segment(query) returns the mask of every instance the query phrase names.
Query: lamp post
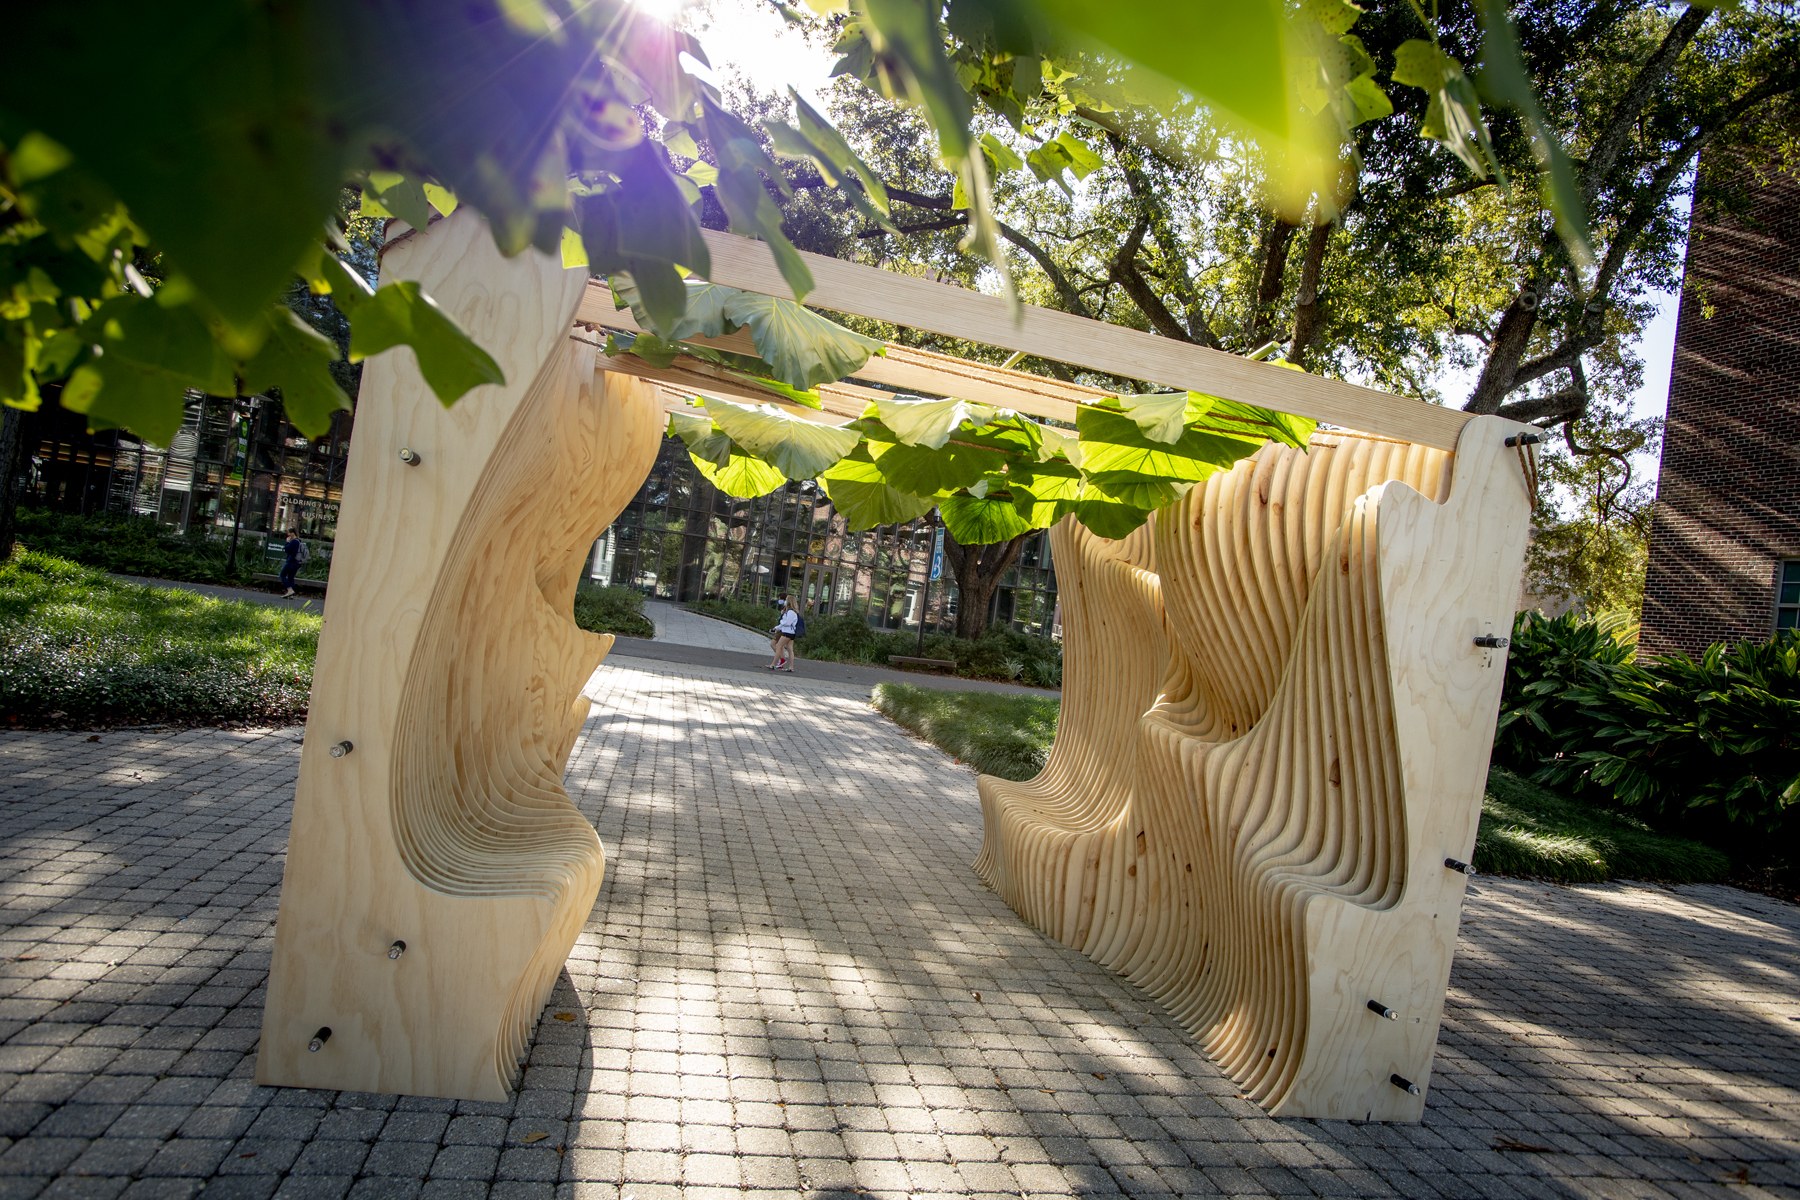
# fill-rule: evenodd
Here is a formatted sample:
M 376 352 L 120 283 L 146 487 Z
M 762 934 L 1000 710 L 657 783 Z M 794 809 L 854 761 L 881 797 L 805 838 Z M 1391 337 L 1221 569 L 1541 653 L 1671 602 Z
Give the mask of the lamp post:
M 925 583 L 922 590 L 918 622 L 919 628 L 916 654 L 922 658 L 932 581 L 941 573 L 941 552 L 938 529 L 938 513 L 935 507 L 930 512 L 930 535 L 928 539 L 929 553 Z

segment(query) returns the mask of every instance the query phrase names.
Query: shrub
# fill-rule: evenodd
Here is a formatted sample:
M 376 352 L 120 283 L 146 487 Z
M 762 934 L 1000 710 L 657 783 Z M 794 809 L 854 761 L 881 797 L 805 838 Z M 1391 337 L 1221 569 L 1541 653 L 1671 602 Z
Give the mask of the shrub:
M 305 717 L 319 626 L 318 616 L 254 604 L 214 600 L 191 592 L 119 582 L 97 570 L 23 549 L 0 567 L 0 721 L 18 727 L 83 727 L 144 724 L 293 723 Z
M 1696 837 L 1752 857 L 1793 856 L 1800 814 L 1800 631 L 1785 631 L 1769 643 L 1716 644 L 1697 659 L 1679 655 L 1642 663 L 1582 618 L 1569 615 L 1551 620 L 1525 613 L 1518 620 L 1496 751 L 1497 759 L 1541 783 L 1630 812 L 1655 827 Z
M 1049 688 L 1060 688 L 1062 669 L 1061 645 L 1049 639 L 993 627 L 979 639 L 970 641 L 941 634 L 927 634 L 921 646 L 917 631 L 880 630 L 869 626 L 865 612 L 853 610 L 845 613 L 808 619 L 807 633 L 798 646 L 803 657 L 814 660 L 876 665 L 887 664 L 892 656 L 937 658 L 954 661 L 959 676 L 1019 682 Z M 705 600 L 689 605 L 693 611 L 733 622 L 763 632 L 773 625 L 779 616 L 776 608 L 737 600 Z
M 643 614 L 644 596 L 633 589 L 615 586 L 582 586 L 577 591 L 573 605 L 573 618 L 578 626 L 588 631 L 644 638 L 654 637 L 654 624 Z
M 1017 781 L 1031 778 L 1041 771 L 1053 738 L 1060 705 L 1058 699 L 1017 693 L 951 692 L 883 682 L 874 688 L 871 701 L 881 713 L 983 773 Z
M 114 573 L 172 580 L 241 586 L 251 584 L 255 573 L 272 569 L 265 561 L 265 534 L 248 531 L 241 533 L 236 568 L 229 567 L 230 543 L 196 527 L 183 535 L 147 517 L 82 516 L 21 507 L 18 511 L 17 540 L 31 550 Z M 309 577 L 323 578 L 329 559 L 316 553 L 301 571 Z
M 688 606 L 692 611 L 749 627 L 759 632 L 765 632 L 776 623 L 779 614 L 772 602 L 759 604 L 737 599 L 698 600 Z

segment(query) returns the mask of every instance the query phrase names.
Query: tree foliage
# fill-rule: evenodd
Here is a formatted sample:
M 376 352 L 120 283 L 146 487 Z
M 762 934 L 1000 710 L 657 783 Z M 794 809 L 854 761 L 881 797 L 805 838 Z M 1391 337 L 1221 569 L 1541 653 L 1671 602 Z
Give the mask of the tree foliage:
M 1656 453 L 1662 421 L 1658 418 L 1636 419 L 1596 412 L 1580 423 L 1565 425 L 1560 443 L 1550 445 L 1540 463 L 1540 480 L 1545 486 L 1526 563 L 1527 584 L 1537 595 L 1565 603 L 1591 614 L 1617 613 L 1635 620 L 1642 605 L 1655 481 L 1643 477 L 1633 457 Z
M 1060 306 L 1105 317 L 1115 288 L 1158 333 L 1251 351 L 1273 315 L 1261 289 L 1252 294 L 1233 338 L 1182 283 L 1209 269 L 1184 251 L 1182 229 L 1213 214 L 1177 209 L 1182 175 L 1228 161 L 1246 190 L 1235 202 L 1265 248 L 1260 275 L 1282 274 L 1278 252 L 1306 225 L 1289 357 L 1306 362 L 1323 324 L 1320 264 L 1363 194 L 1357 181 L 1377 139 L 1432 146 L 1474 182 L 1537 177 L 1548 202 L 1539 273 L 1587 262 L 1586 208 L 1606 211 L 1596 171 L 1632 155 L 1607 124 L 1573 175 L 1537 95 L 1546 54 L 1490 0 L 1463 8 L 1364 11 L 1347 0 L 1132 0 L 1100 7 L 1073 0 L 808 0 L 835 25 L 841 74 L 907 106 L 930 126 L 949 194 L 901 197 L 845 134 L 803 103 L 751 124 L 683 62 L 705 59 L 698 43 L 619 0 L 485 0 L 429 15 L 399 0 L 201 0 L 169 10 L 103 1 L 30 6 L 14 17 L 0 69 L 0 400 L 31 408 L 45 383 L 67 379 L 61 400 L 97 426 L 124 425 L 165 443 L 179 422 L 183 392 L 278 391 L 301 430 L 315 433 L 346 399 L 332 365 L 407 344 L 444 402 L 501 379 L 497 365 L 411 282 L 372 284 L 348 263 L 336 198 L 346 180 L 361 190 L 364 214 L 390 214 L 416 227 L 463 204 L 481 212 L 503 252 L 538 247 L 612 278 L 649 331 L 628 346 L 643 357 L 705 354 L 684 340 L 713 325 L 749 328 L 758 354 L 718 363 L 791 404 L 859 365 L 867 347 L 787 301 L 709 294 L 703 216 L 766 241 L 797 298 L 812 282 L 785 229 L 784 203 L 817 180 L 873 230 L 891 236 L 900 199 L 936 212 L 1005 283 L 1020 251 L 1044 273 Z M 778 416 L 708 399 L 709 427 L 678 423 L 712 477 L 740 491 L 815 473 L 858 523 L 936 502 L 959 542 L 1003 542 L 1068 514 L 1113 537 L 1267 436 L 1304 439 L 1303 423 L 1194 394 L 1124 394 L 1084 410 L 1073 434 L 980 407 L 870 410 L 845 435 L 799 431 Z M 1088 215 L 1102 173 L 1135 199 L 1131 226 L 1100 267 L 1063 266 L 999 217 L 1008 202 L 1062 194 Z M 278 301 L 297 276 L 349 318 L 348 346 L 335 345 Z M 1771 93 L 1766 79 L 1747 98 L 1714 80 L 1722 121 Z M 147 56 L 166 68 L 154 89 L 115 65 Z

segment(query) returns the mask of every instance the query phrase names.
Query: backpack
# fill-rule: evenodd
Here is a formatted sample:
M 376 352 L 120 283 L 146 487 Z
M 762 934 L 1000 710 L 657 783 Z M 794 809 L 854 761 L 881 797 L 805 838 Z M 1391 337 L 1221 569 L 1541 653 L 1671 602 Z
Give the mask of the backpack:
M 805 634 L 806 630 L 806 624 L 803 616 L 796 612 L 796 625 L 793 633 L 791 637 L 797 640 Z
M 310 559 L 310 551 L 308 545 L 304 540 L 300 540 L 296 557 L 296 563 L 302 565 L 306 564 Z

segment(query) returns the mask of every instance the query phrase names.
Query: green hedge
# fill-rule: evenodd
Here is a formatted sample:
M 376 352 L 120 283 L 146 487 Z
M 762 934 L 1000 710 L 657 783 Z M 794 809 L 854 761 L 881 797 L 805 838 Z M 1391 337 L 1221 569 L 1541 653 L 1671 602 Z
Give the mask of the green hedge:
M 118 574 L 232 586 L 253 586 L 255 574 L 278 571 L 279 562 L 265 553 L 267 534 L 245 530 L 240 535 L 236 568 L 229 567 L 230 543 L 198 527 L 183 535 L 147 517 L 83 516 L 22 507 L 18 511 L 17 542 L 35 551 Z M 299 573 L 306 578 L 325 578 L 330 560 L 317 550 Z
M 1496 761 L 1565 794 L 1616 807 L 1660 829 L 1700 839 L 1749 857 L 1776 855 L 1799 861 L 1800 815 L 1800 631 L 1786 631 L 1768 643 L 1716 644 L 1697 659 L 1678 654 L 1646 662 L 1590 619 L 1571 614 L 1551 620 L 1529 612 L 1517 618 L 1496 746 Z
M 145 724 L 290 724 L 305 717 L 320 621 L 317 616 L 271 606 L 215 600 L 192 592 L 120 582 L 95 569 L 25 549 L 0 566 L 0 721 L 15 727 L 96 727 Z
M 917 632 L 879 630 L 871 627 L 861 613 L 852 613 L 807 619 L 807 632 L 798 645 L 801 656 L 806 659 L 873 665 L 887 665 L 891 656 L 918 656 L 956 661 L 955 673 L 962 677 L 1008 681 L 1049 688 L 1060 688 L 1062 671 L 1061 645 L 1051 640 L 1001 628 L 990 628 L 980 639 L 970 640 L 939 634 L 927 634 L 921 647 Z M 735 600 L 708 600 L 691 604 L 693 611 L 735 622 L 761 632 L 771 629 L 780 615 L 774 607 Z
M 643 638 L 654 638 L 654 624 L 643 614 L 644 598 L 641 593 L 626 587 L 585 585 L 578 589 L 574 602 L 573 613 L 575 623 L 585 630 Z
M 1671 883 L 1714 882 L 1726 877 L 1731 865 L 1725 854 L 1695 842 L 1656 833 L 1634 819 L 1564 798 L 1496 767 L 1490 774 L 1472 861 L 1483 872 L 1577 883 L 1623 878 L 1656 880 Z M 1030 779 L 1042 770 L 1054 733 L 1060 705 L 1056 698 L 1027 695 L 948 691 L 885 683 L 875 686 L 871 701 L 884 715 L 982 773 L 1012 780 Z
M 1016 781 L 1033 778 L 1042 770 L 1053 738 L 1060 707 L 1058 698 L 1020 693 L 956 692 L 883 682 L 873 688 L 872 703 L 884 715 L 982 773 Z

